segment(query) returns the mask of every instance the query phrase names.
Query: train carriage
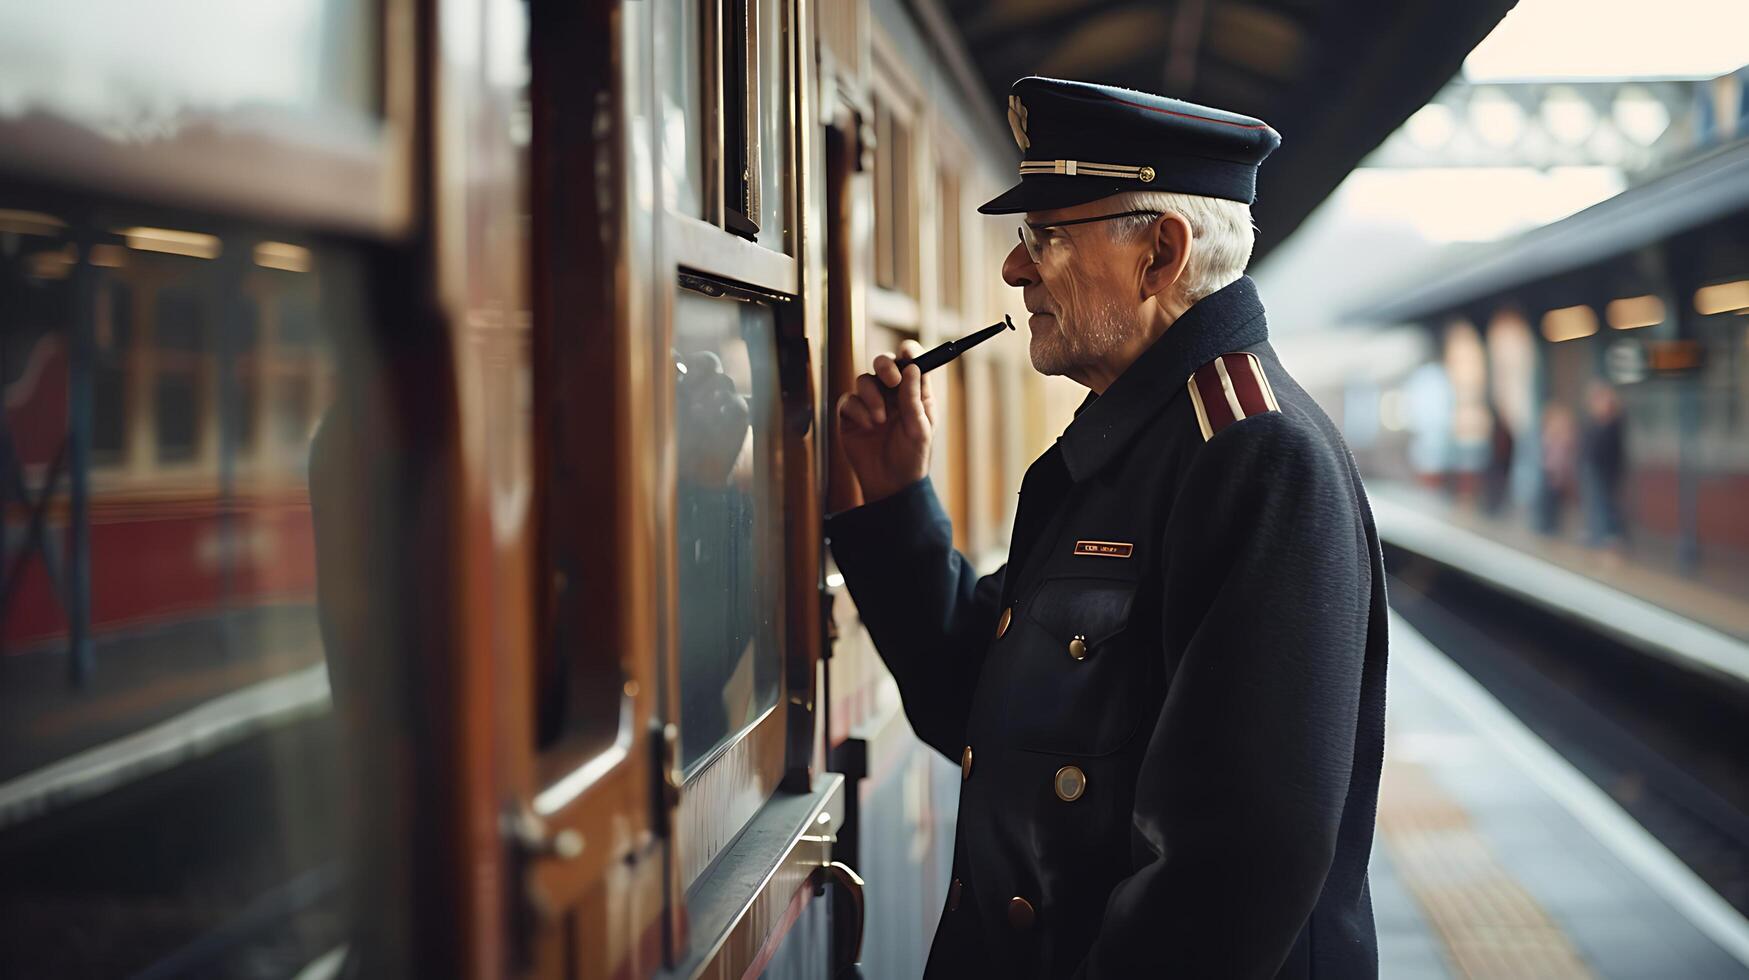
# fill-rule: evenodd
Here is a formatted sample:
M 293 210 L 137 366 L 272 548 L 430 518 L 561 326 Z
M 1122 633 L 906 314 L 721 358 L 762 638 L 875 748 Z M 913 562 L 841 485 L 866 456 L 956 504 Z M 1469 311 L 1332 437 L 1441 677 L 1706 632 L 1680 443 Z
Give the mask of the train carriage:
M 1014 310 L 992 275 L 1008 235 L 965 214 L 1000 185 L 1014 155 L 999 118 L 898 6 L 747 0 L 612 5 L 389 1 L 287 5 L 269 29 L 226 29 L 219 8 L 188 4 L 149 49 L 127 54 L 139 13 L 97 24 L 45 10 L 23 19 L 20 37 L 52 55 L 7 75 L 3 88 L 28 110 L 0 119 L 0 236 L 4 243 L 7 507 L 2 661 L 9 712 L 0 800 L 7 975 L 826 975 L 856 959 L 866 922 L 887 976 L 920 970 L 951 845 L 952 780 L 916 743 L 817 537 L 820 515 L 858 500 L 819 423 L 868 357 L 909 337 L 933 344 Z M 964 548 L 993 559 L 1004 541 L 1017 470 L 1071 394 L 1029 373 L 1018 349 L 993 349 L 944 373 L 941 480 Z M 104 65 L 85 100 L 54 92 L 56 60 Z M 204 39 L 234 49 L 223 73 L 200 56 Z
M 1206 27 L 1160 10 L 1015 4 L 981 20 L 973 3 L 887 0 L 284 0 L 242 16 L 213 0 L 136 6 L 88 2 L 18 6 L 0 16 L 0 500 L 0 975 L 71 977 L 785 977 L 918 975 L 946 889 L 959 771 L 918 743 L 820 538 L 821 517 L 861 502 L 853 476 L 830 442 L 831 407 L 873 355 L 913 338 L 928 346 L 1022 311 L 997 274 L 1014 229 L 971 210 L 1011 182 L 1018 157 L 990 83 L 1009 67 L 1094 70 L 1113 51 L 1151 88 L 1166 40 L 1207 32 L 1207 52 L 1172 50 L 1172 80 L 1194 98 L 1303 122 L 1308 137 L 1283 150 L 1295 176 L 1259 199 L 1266 245 L 1288 232 L 1358 156 L 1429 94 L 1507 5 L 1225 5 Z M 1021 474 L 1081 397 L 1073 383 L 1038 376 L 1017 340 L 989 344 L 938 373 L 934 478 L 961 550 L 986 569 L 1003 559 Z M 1415 62 L 1358 56 L 1378 36 Z

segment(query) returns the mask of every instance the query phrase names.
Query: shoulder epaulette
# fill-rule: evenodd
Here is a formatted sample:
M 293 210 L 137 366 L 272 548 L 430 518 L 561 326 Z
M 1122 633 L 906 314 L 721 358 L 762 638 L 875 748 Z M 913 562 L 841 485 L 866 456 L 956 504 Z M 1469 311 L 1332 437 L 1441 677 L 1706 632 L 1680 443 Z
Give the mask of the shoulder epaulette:
M 1272 390 L 1255 355 L 1246 352 L 1226 353 L 1197 369 L 1186 383 L 1205 442 L 1231 424 L 1255 415 L 1280 410 Z

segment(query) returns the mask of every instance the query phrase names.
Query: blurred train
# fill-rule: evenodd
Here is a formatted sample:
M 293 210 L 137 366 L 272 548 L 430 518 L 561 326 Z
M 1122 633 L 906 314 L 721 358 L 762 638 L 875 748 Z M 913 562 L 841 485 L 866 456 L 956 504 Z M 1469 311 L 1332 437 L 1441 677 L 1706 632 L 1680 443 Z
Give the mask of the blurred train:
M 529 5 L 515 0 L 287 0 L 238 19 L 226 5 L 191 0 L 166 6 L 34 5 L 0 15 L 0 500 L 0 975 L 23 977 L 829 976 L 866 957 L 881 977 L 919 974 L 945 888 L 957 771 L 918 744 L 819 541 L 819 517 L 859 499 L 828 439 L 829 408 L 875 352 L 957 336 L 1019 309 L 994 272 L 1013 244 L 1013 226 L 971 218 L 971 205 L 1006 186 L 1016 155 L 996 108 L 951 57 L 957 38 L 930 35 L 896 5 L 778 0 Z M 991 344 L 940 373 L 936 477 L 962 549 L 990 564 L 1003 550 L 1019 473 L 1075 403 L 1076 390 L 1032 373 L 1018 344 Z

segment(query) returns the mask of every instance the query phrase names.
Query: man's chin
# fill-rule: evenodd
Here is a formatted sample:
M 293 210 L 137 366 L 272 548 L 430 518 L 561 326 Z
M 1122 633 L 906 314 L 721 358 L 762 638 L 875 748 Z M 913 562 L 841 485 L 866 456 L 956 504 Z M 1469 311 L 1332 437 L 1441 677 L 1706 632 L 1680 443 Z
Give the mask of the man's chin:
M 1029 357 L 1034 370 L 1041 375 L 1054 376 L 1066 374 L 1069 367 L 1061 349 L 1055 349 L 1048 343 L 1040 344 L 1040 335 L 1035 333 L 1029 349 Z

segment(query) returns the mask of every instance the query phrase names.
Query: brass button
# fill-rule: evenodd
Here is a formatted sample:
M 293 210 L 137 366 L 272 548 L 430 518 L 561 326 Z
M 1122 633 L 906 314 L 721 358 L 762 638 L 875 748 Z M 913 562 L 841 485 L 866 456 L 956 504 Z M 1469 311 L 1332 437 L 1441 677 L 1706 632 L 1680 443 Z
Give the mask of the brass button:
M 1078 661 L 1086 659 L 1088 652 L 1088 647 L 1084 636 L 1078 635 L 1073 637 L 1068 646 L 1070 656 Z
M 1140 169 L 1138 176 L 1143 183 L 1151 183 L 1155 179 L 1156 173 L 1155 169 L 1151 167 L 1145 166 Z
M 1056 772 L 1054 780 L 1054 789 L 1057 796 L 1065 802 L 1071 802 L 1081 797 L 1086 789 L 1086 776 L 1078 767 L 1070 765 L 1061 768 Z
M 962 883 L 960 879 L 956 878 L 951 882 L 948 898 L 948 912 L 956 911 L 959 905 L 962 889 Z
M 973 758 L 973 751 L 971 746 L 967 745 L 963 750 L 961 760 L 962 780 L 968 779 L 971 771 Z
M 995 635 L 999 640 L 1006 632 L 1010 624 L 1012 617 L 1012 606 L 1004 609 L 999 620 Z
M 1017 930 L 1023 931 L 1031 929 L 1036 919 L 1035 910 L 1031 903 L 1021 897 L 1017 896 L 1012 898 L 1008 906 L 1007 914 L 1010 925 Z

